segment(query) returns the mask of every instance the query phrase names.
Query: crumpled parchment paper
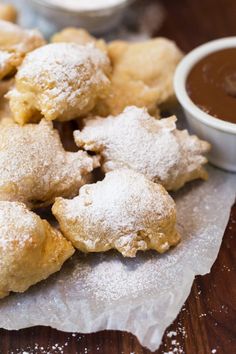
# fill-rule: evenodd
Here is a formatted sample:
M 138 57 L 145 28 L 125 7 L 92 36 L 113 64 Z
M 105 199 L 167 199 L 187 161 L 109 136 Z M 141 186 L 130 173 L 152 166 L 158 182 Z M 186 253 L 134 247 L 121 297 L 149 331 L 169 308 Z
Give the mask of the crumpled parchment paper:
M 105 329 L 116 329 L 131 332 L 137 336 L 142 345 L 154 351 L 160 345 L 163 333 L 176 317 L 187 297 L 190 291 L 195 275 L 208 273 L 217 256 L 232 205 L 235 199 L 236 183 L 236 175 L 231 174 L 209 167 L 210 178 L 208 182 L 193 182 L 174 195 L 177 204 L 178 216 L 178 229 L 182 236 L 182 242 L 165 255 L 159 255 L 154 252 L 139 253 L 136 259 L 125 259 L 115 252 L 85 255 L 78 253 L 66 263 L 61 271 L 40 284 L 34 286 L 24 294 L 14 294 L 0 301 L 0 327 L 8 329 L 17 329 L 37 325 L 47 325 L 61 330 L 87 333 Z

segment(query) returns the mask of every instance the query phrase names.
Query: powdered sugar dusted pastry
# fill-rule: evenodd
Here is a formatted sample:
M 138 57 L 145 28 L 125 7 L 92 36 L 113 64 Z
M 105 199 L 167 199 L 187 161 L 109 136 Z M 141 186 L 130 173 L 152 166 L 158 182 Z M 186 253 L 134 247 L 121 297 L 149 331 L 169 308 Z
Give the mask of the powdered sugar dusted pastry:
M 111 116 L 107 118 L 97 118 L 86 120 L 86 125 L 82 132 L 76 131 L 74 134 L 77 145 L 91 151 L 95 151 L 102 156 L 103 164 L 103 168 L 105 172 L 124 167 L 130 168 L 142 173 L 152 181 L 160 183 L 168 190 L 177 190 L 187 182 L 198 178 L 207 179 L 207 173 L 203 167 L 207 160 L 203 155 L 209 150 L 209 143 L 200 140 L 195 136 L 190 136 L 186 130 L 181 131 L 177 130 L 175 122 L 177 118 L 173 117 L 159 120 L 156 120 L 148 114 L 147 110 L 135 107 L 127 107 L 124 112 L 116 117 Z
M 29 211 L 22 203 L 12 202 L 0 201 L 0 294 L 0 298 L 8 295 L 10 291 L 17 292 L 24 292 L 32 285 L 46 278 L 53 273 L 59 270 L 64 262 L 75 252 L 70 242 L 65 239 L 59 231 L 51 227 L 47 221 L 42 219 L 34 213 Z
M 162 186 L 149 181 L 145 176 L 131 170 L 123 169 L 110 172 L 106 175 L 104 180 L 95 184 L 87 185 L 82 187 L 78 196 L 71 200 L 66 200 L 61 198 L 57 198 L 52 210 L 59 223 L 63 234 L 72 242 L 75 247 L 84 252 L 102 252 L 113 248 L 118 250 L 124 256 L 133 258 L 138 250 L 143 250 L 154 249 L 161 253 L 167 251 L 170 246 L 177 244 L 180 238 L 175 228 L 176 216 L 175 203 Z
M 39 31 L 35 30 L 31 30 L 23 29 L 17 25 L 6 21 L 0 20 L 0 49 L 11 52 L 17 52 L 23 54 L 25 54 L 45 44 L 45 41 Z
M 42 121 L 38 124 L 29 124 L 22 127 L 16 124 L 6 124 L 1 126 L 0 133 L 0 200 L 20 201 L 25 203 L 30 207 L 35 207 L 50 204 L 58 196 L 72 197 L 77 193 L 81 185 L 84 184 L 84 178 L 98 163 L 97 159 L 88 156 L 86 152 L 80 151 L 74 153 L 65 151 L 61 143 L 58 132 L 54 130 L 51 122 Z
M 12 111 L 15 119 L 18 123 L 23 124 L 31 120 L 35 113 L 39 112 L 44 116 L 46 120 L 52 120 L 56 119 L 65 121 L 78 117 L 83 116 L 93 109 L 98 98 L 106 96 L 110 81 L 107 76 L 110 72 L 110 63 L 107 55 L 92 45 L 84 46 L 72 43 L 54 43 L 42 47 L 28 54 L 20 67 L 16 76 L 16 88 L 9 93 L 10 105 Z
M 44 40 L 40 33 L 36 30 L 25 30 L 16 25 L 9 22 L 0 20 L 0 79 L 1 79 L 8 75 L 13 73 L 15 70 L 21 63 L 26 53 L 45 44 Z
M 88 33 L 85 29 L 79 28 L 68 27 L 57 33 L 52 36 L 51 41 L 51 42 L 56 43 L 61 42 L 66 43 L 70 42 L 79 44 L 84 45 L 89 44 L 87 43 L 92 43 L 98 48 L 105 52 L 107 52 L 107 46 L 104 40 L 102 39 L 97 39 Z
M 122 41 L 117 41 L 111 42 L 108 46 L 108 54 L 112 63 L 112 73 L 110 94 L 103 100 L 99 102 L 96 108 L 95 114 L 105 116 L 110 114 L 115 115 L 121 113 L 125 107 L 132 105 L 140 107 L 147 107 L 149 112 L 153 115 L 156 115 L 156 109 L 158 105 L 168 102 L 174 97 L 173 83 L 172 84 L 175 68 L 183 55 L 174 42 L 164 38 L 155 38 L 143 42 L 133 43 Z
M 15 8 L 12 4 L 0 3 L 0 20 L 3 20 L 12 22 L 16 22 L 17 16 L 17 12 Z

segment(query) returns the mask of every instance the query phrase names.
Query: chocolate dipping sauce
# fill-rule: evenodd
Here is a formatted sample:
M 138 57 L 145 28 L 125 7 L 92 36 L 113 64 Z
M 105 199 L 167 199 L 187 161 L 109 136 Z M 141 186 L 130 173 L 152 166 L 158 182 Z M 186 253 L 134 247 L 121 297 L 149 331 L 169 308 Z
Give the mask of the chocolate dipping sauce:
M 193 67 L 188 76 L 186 82 L 186 87 L 188 94 L 193 102 L 201 109 L 207 113 L 219 119 L 233 123 L 236 123 L 236 48 L 228 48 L 210 54 L 202 59 Z

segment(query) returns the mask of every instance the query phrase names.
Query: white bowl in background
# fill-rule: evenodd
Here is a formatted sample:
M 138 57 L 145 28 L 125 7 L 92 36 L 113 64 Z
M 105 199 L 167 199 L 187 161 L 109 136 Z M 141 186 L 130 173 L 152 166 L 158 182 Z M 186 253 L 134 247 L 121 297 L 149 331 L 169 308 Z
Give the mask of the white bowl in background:
M 201 110 L 191 99 L 188 94 L 186 88 L 186 80 L 190 71 L 196 63 L 209 54 L 223 49 L 236 47 L 236 37 L 228 37 L 209 42 L 196 48 L 184 57 L 177 67 L 174 78 L 174 87 L 177 98 L 183 109 L 189 125 L 190 129 L 201 138 L 211 143 L 212 147 L 208 157 L 210 162 L 216 166 L 232 172 L 236 172 L 236 124 L 224 121 L 214 117 Z
M 97 34 L 101 34 L 117 26 L 121 21 L 124 14 L 125 10 L 134 0 L 126 0 L 118 4 L 109 6 L 103 8 L 91 10 L 74 10 L 70 9 L 65 6 L 61 5 L 61 6 L 51 3 L 46 0 L 28 0 L 29 5 L 33 6 L 33 7 L 42 18 L 43 22 L 47 22 L 52 24 L 57 31 L 65 27 L 80 27 L 85 29 L 92 33 Z M 67 0 L 64 0 L 65 5 Z

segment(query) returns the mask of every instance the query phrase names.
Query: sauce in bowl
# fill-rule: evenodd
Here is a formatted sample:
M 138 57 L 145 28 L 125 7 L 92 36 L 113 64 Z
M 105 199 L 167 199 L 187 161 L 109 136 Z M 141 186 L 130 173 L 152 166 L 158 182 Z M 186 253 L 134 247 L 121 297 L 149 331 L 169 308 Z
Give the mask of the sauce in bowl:
M 186 81 L 186 89 L 188 94 L 191 99 L 200 109 L 213 116 L 219 119 L 233 123 L 236 123 L 236 47 L 234 48 L 229 48 L 220 50 L 212 53 L 206 56 L 194 65 L 189 74 Z

